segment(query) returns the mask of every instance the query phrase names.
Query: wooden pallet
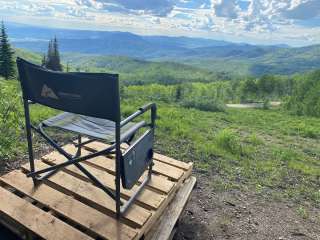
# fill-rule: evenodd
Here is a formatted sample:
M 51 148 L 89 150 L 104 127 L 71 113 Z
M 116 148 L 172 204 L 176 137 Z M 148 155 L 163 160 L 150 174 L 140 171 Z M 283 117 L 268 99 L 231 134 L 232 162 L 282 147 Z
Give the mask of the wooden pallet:
M 173 228 L 187 201 L 196 180 L 191 175 L 193 164 L 181 162 L 159 154 L 155 154 L 152 180 L 148 184 L 124 216 L 118 222 L 115 217 L 115 202 L 100 189 L 93 185 L 86 176 L 74 166 L 69 166 L 51 177 L 35 189 L 31 179 L 24 174 L 30 170 L 28 164 L 22 166 L 22 170 L 16 170 L 5 175 L 0 178 L 0 221 L 23 238 L 38 239 L 102 239 L 168 239 Z M 115 167 L 114 155 L 96 157 L 82 164 L 109 188 L 115 189 L 114 181 Z M 36 161 L 36 170 L 64 162 L 65 158 L 56 152 L 52 152 Z M 83 155 L 106 147 L 105 143 L 91 142 L 82 151 Z M 137 186 L 130 190 L 122 189 L 122 198 L 125 202 L 134 192 Z M 75 153 L 76 149 L 74 145 L 70 144 L 63 147 L 69 152 Z

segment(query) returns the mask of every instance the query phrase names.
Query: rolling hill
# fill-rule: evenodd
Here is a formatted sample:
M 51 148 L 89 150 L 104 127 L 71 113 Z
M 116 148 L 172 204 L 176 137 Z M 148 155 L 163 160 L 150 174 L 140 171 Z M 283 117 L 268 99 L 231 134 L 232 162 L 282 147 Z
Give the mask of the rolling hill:
M 209 39 L 182 37 L 152 36 L 142 36 L 127 32 L 116 32 L 43 28 L 11 23 L 7 25 L 10 38 L 14 46 L 18 48 L 30 50 L 34 52 L 42 53 L 46 52 L 49 39 L 56 35 L 59 40 L 60 49 L 68 61 L 72 61 L 72 56 L 78 56 L 77 61 L 80 62 L 84 61 L 88 65 L 89 61 L 96 65 L 102 65 L 111 59 L 116 59 L 119 64 L 126 58 L 117 58 L 117 56 L 127 57 L 141 60 L 141 63 L 146 60 L 161 62 L 174 62 L 195 67 L 204 69 L 210 72 L 229 73 L 239 75 L 255 75 L 257 76 L 265 74 L 291 74 L 313 70 L 320 68 L 320 45 L 295 48 L 284 45 L 269 46 L 251 45 L 243 43 L 242 44 Z M 129 61 L 124 61 L 127 65 Z

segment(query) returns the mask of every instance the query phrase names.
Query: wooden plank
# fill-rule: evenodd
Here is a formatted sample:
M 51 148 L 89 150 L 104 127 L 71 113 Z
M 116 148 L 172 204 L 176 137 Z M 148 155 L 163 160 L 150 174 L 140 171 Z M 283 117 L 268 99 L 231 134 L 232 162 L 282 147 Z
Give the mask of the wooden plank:
M 167 195 L 167 197 L 164 202 L 159 209 L 156 210 L 158 211 L 154 211 L 152 212 L 152 216 L 148 221 L 148 222 L 138 234 L 138 237 L 139 239 L 144 237 L 146 233 L 148 233 L 153 227 L 157 225 L 157 222 L 162 215 L 163 213 L 174 197 L 176 193 L 185 180 L 190 177 L 191 171 L 190 169 L 189 171 L 185 172 L 181 178 L 176 183 L 169 195 Z
M 154 230 L 151 230 L 145 238 L 145 239 L 156 240 L 166 240 L 170 239 L 171 232 L 172 232 L 182 212 L 185 207 L 193 189 L 195 185 L 196 181 L 196 177 L 190 177 L 180 188 L 173 200 L 167 208 L 161 217 L 159 223 L 154 226 Z
M 51 209 L 62 215 L 72 221 L 95 233 L 104 239 L 117 240 L 119 239 L 128 240 L 134 239 L 137 234 L 137 231 L 121 223 L 113 218 L 101 213 L 69 196 L 62 193 L 44 184 L 40 184 L 36 189 L 33 184 L 32 179 L 28 178 L 20 171 L 14 171 L 0 178 L 1 181 L 14 188 Z
M 162 155 L 158 153 L 154 153 L 154 159 L 172 166 L 185 170 L 189 170 L 191 166 L 191 163 L 188 163 L 176 160 L 172 158 Z M 92 151 L 98 151 L 104 149 L 109 146 L 108 144 L 101 142 L 97 141 L 86 144 L 84 147 Z M 83 138 L 83 142 L 84 142 L 89 139 L 86 138 Z M 125 149 L 127 148 L 122 145 L 122 148 Z M 77 143 L 77 141 L 74 142 Z
M 114 175 L 115 173 L 115 161 L 112 159 L 108 158 L 104 156 L 101 156 L 94 158 L 84 162 L 84 164 L 86 164 L 107 172 Z M 168 194 L 172 189 L 174 185 L 174 182 L 170 181 L 162 176 L 153 175 L 151 181 L 146 185 L 149 187 L 158 191 L 159 192 Z M 42 159 L 53 162 L 58 161 L 60 162 L 61 160 L 65 161 L 66 159 L 60 154 L 56 151 L 54 151 L 42 157 Z M 69 144 L 63 148 L 71 154 L 75 154 L 76 153 L 76 149 L 73 145 Z M 85 155 L 91 153 L 87 151 L 85 151 L 87 150 L 82 150 L 82 155 Z M 146 172 L 139 180 L 141 184 L 143 180 L 146 176 Z
M 191 162 L 188 163 L 180 161 L 174 159 L 161 154 L 155 153 L 154 155 L 154 159 L 155 159 L 162 162 L 167 164 L 181 169 L 186 171 L 189 170 L 192 164 Z
M 175 181 L 178 181 L 181 176 L 182 176 L 184 171 L 181 169 L 167 164 L 156 160 L 152 161 L 154 162 L 153 171 L 158 174 L 165 176 Z M 107 147 L 108 145 L 98 142 L 92 142 L 91 145 L 91 146 L 94 144 L 99 145 L 97 146 L 93 145 L 97 148 L 90 147 L 86 147 L 88 148 L 88 150 L 94 151 L 98 151 L 103 149 Z M 95 158 L 91 160 L 90 159 L 90 163 L 94 163 L 98 162 L 95 160 L 102 157 L 104 159 L 106 157 L 102 156 L 101 157 Z M 101 146 L 101 145 L 105 147 L 101 148 L 98 149 L 98 146 L 102 147 Z M 71 150 L 69 146 L 66 147 Z M 75 147 L 71 145 L 73 148 Z M 96 165 L 101 165 L 99 164 L 98 164 Z M 112 166 L 113 168 L 115 167 L 113 166 Z M 114 166 L 114 161 L 113 164 Z
M 178 168 L 174 167 L 170 165 L 168 165 L 162 162 L 156 161 L 154 161 L 153 171 L 154 171 L 165 176 L 170 177 L 168 178 L 175 180 L 173 181 L 178 181 L 182 176 L 184 173 L 184 171 Z
M 144 207 L 155 210 L 159 207 L 165 198 L 164 194 L 160 194 L 145 188 L 141 192 L 136 199 L 138 203 Z M 98 169 L 91 166 L 86 166 L 85 168 L 104 184 L 107 187 L 115 191 L 115 177 L 110 174 Z M 87 181 L 90 181 L 88 177 L 84 174 L 75 166 L 71 165 L 64 169 L 64 171 L 69 171 L 67 172 L 74 175 L 77 177 L 82 178 Z M 131 190 L 123 189 L 121 186 L 121 191 L 122 195 L 125 199 L 129 199 L 137 190 L 138 186 L 136 184 Z M 46 159 L 46 157 L 42 157 L 44 161 L 49 164 L 54 165 L 65 162 L 66 161 L 60 158 L 55 158 L 55 160 L 50 159 Z
M 48 213 L 43 211 L 25 200 L 18 197 L 12 193 L 0 187 L 0 194 L 1 198 L 0 211 L 4 214 L 13 219 L 17 222 L 22 225 L 35 234 L 45 239 L 51 240 L 61 240 L 72 239 L 76 240 L 87 239 L 91 239 L 90 237 L 79 231 L 75 229 L 58 219 Z
M 87 182 L 81 180 L 63 172 L 59 171 L 58 173 L 52 176 L 48 180 L 49 182 L 54 184 L 58 187 L 62 188 L 70 194 L 77 197 L 79 200 L 83 201 L 88 204 L 100 211 L 105 211 L 103 212 L 115 214 L 116 212 L 115 205 L 115 201 L 111 198 L 102 190 Z M 151 215 L 149 211 L 133 203 L 130 208 L 124 215 L 124 219 L 128 220 L 130 224 L 132 224 L 137 227 L 142 227 L 146 222 Z M 48 167 L 48 165 L 36 159 L 36 169 L 43 169 Z M 29 164 L 26 164 L 21 167 L 25 170 L 29 171 Z

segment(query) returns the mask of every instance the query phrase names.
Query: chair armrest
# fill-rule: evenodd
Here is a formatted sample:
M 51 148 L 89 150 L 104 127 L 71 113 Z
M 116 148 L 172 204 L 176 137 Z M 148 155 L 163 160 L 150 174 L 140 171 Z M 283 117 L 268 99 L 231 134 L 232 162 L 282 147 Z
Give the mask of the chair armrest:
M 126 132 L 123 134 L 121 134 L 120 142 L 122 143 L 132 135 L 136 133 L 139 129 L 145 127 L 147 125 L 145 121 L 142 121 L 136 124 L 132 127 Z
M 150 103 L 138 108 L 140 109 L 122 121 L 120 123 L 120 127 L 122 127 L 130 122 L 139 116 L 143 114 L 149 110 L 151 110 L 151 127 L 153 128 L 155 126 L 155 122 L 157 114 L 157 108 L 155 103 Z

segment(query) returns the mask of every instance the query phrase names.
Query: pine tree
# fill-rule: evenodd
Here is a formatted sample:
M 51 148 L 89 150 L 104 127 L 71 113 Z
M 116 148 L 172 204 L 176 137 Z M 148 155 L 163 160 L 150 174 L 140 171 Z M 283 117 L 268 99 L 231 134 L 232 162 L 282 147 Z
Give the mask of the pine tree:
M 2 76 L 6 79 L 8 79 L 14 76 L 15 74 L 15 70 L 13 58 L 14 53 L 11 47 L 9 42 L 8 37 L 4 23 L 2 22 L 1 26 L 0 41 L 0 76 Z
M 57 72 L 58 71 L 62 71 L 62 66 L 60 62 L 60 54 L 59 52 L 58 41 L 56 37 L 53 39 L 53 43 L 54 59 L 54 64 Z
M 177 102 L 179 102 L 182 98 L 183 93 L 183 89 L 181 85 L 179 85 L 176 87 L 175 100 Z
M 58 47 L 58 41 L 56 37 L 52 40 L 50 40 L 48 48 L 48 50 L 45 67 L 51 70 L 56 71 L 62 71 L 62 66 L 60 62 L 60 55 Z
M 48 69 L 54 70 L 53 60 L 54 56 L 53 51 L 53 45 L 52 40 L 50 40 L 48 45 L 48 49 L 47 54 L 45 67 Z
M 47 62 L 46 58 L 46 54 L 43 54 L 43 57 L 41 62 L 41 66 L 44 67 L 46 66 L 46 60 Z

